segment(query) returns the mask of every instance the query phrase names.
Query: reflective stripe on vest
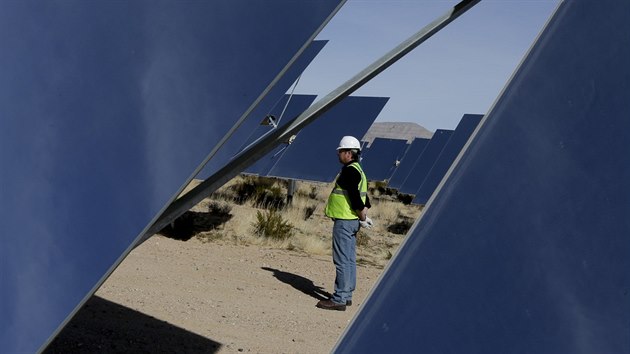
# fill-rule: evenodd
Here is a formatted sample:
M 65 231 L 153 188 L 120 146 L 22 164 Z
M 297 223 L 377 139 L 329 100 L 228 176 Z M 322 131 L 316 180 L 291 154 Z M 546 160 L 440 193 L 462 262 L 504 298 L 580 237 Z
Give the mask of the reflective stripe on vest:
M 329 197 L 325 210 L 325 214 L 329 217 L 337 219 L 353 220 L 358 218 L 356 211 L 352 209 L 348 196 L 347 191 L 341 188 L 336 182 L 335 186 Z M 358 162 L 353 162 L 352 164 L 348 165 L 356 169 L 361 174 L 361 181 L 358 186 L 361 199 L 365 204 L 367 193 L 367 179 L 361 167 Z

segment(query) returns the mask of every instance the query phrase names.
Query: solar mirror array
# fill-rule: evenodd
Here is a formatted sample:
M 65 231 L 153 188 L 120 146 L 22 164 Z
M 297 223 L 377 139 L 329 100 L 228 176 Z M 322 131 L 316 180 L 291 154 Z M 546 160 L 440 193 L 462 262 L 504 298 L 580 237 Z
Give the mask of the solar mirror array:
M 470 143 L 418 220 L 361 309 L 335 348 L 334 352 L 513 353 L 630 353 L 630 222 L 630 155 L 625 153 L 630 135 L 630 13 L 630 2 L 613 0 L 595 2 L 587 0 L 568 0 L 561 3 L 503 92 L 485 117 Z
M 362 152 L 362 157 L 361 164 L 365 171 L 369 173 L 369 179 L 375 181 L 383 181 L 388 179 L 395 171 L 407 148 L 407 141 L 399 139 L 380 138 L 376 137 L 372 142 L 369 147 Z
M 211 150 L 271 85 L 298 53 L 306 46 L 343 1 L 300 2 L 286 0 L 187 2 L 159 1 L 92 1 L 0 1 L 0 136 L 2 244 L 0 251 L 0 351 L 7 353 L 40 351 L 126 255 L 132 244 L 190 180 Z
M 419 156 L 422 154 L 430 139 L 415 137 L 407 148 L 400 162 L 400 164 L 394 171 L 392 175 L 388 180 L 388 187 L 396 189 L 399 189 L 406 178 L 409 174 Z
M 410 172 L 404 180 L 399 190 L 403 193 L 408 194 L 412 194 L 416 192 L 441 152 L 446 145 L 453 132 L 452 130 L 438 129 L 433 135 L 427 145 L 423 150 L 421 155 L 417 157 Z
M 428 200 L 468 140 L 484 115 L 475 114 L 464 114 L 455 130 L 438 129 L 431 139 L 415 138 L 410 145 L 404 140 L 375 138 L 371 145 L 363 153 L 362 164 L 371 181 L 386 181 L 389 188 L 398 189 L 401 193 L 413 195 L 412 203 L 424 205 Z
M 266 174 L 268 176 L 311 181 L 330 182 L 334 179 L 339 170 L 339 164 L 336 149 L 342 136 L 347 135 L 363 136 L 381 111 L 389 98 L 379 97 L 348 96 L 314 122 L 298 133 L 293 143 L 283 152 L 281 157 Z
M 478 115 L 466 114 L 461 119 L 455 130 L 431 167 L 417 191 L 413 193 L 415 196 L 412 202 L 416 204 L 426 204 L 436 188 L 462 149 L 481 120 L 484 115 Z

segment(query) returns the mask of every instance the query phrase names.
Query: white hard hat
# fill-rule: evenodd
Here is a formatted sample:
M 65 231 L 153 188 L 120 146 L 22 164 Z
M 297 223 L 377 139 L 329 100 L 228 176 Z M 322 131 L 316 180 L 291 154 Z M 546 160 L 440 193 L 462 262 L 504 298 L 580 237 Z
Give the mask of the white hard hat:
M 337 150 L 344 149 L 356 149 L 360 151 L 361 150 L 361 146 L 359 140 L 352 136 L 344 136 L 341 140 L 337 149 Z

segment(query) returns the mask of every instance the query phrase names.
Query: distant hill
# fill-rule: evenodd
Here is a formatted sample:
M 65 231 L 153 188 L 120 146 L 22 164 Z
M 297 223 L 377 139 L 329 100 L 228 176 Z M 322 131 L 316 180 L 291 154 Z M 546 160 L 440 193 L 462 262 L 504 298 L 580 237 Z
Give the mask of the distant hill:
M 362 140 L 368 142 L 368 147 L 376 137 L 382 138 L 399 139 L 404 139 L 410 142 L 416 137 L 427 138 L 431 138 L 434 133 L 415 123 L 409 122 L 375 122 L 369 129 Z

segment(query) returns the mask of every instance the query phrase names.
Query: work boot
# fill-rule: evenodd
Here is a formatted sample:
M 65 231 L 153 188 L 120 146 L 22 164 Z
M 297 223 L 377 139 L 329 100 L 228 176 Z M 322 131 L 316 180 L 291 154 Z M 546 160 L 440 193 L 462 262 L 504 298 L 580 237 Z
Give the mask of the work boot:
M 340 304 L 336 303 L 329 299 L 327 300 L 323 300 L 319 301 L 316 305 L 316 307 L 328 310 L 346 311 L 346 304 Z

